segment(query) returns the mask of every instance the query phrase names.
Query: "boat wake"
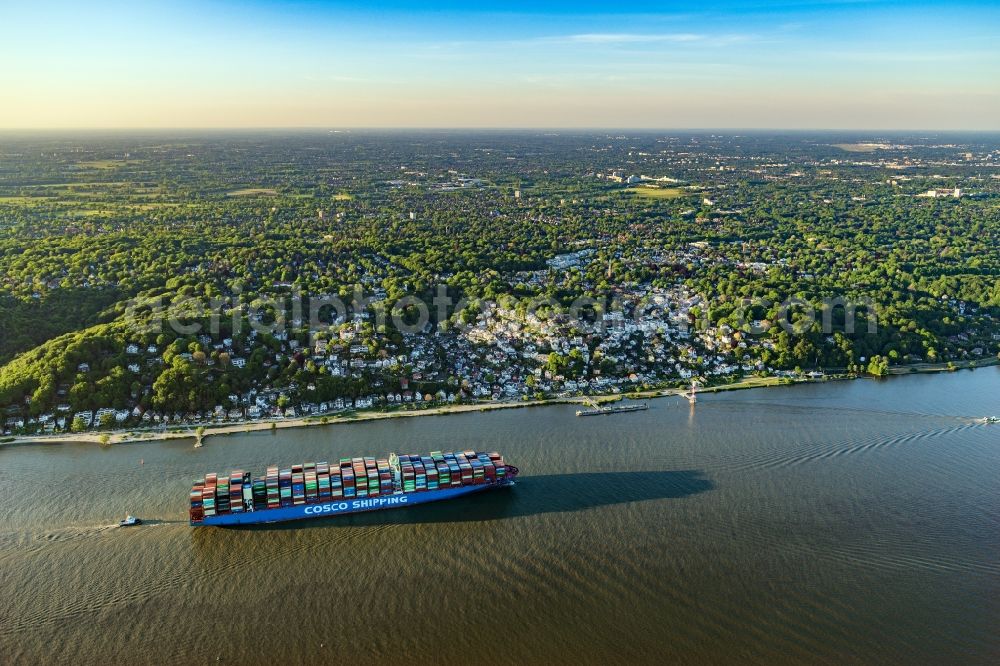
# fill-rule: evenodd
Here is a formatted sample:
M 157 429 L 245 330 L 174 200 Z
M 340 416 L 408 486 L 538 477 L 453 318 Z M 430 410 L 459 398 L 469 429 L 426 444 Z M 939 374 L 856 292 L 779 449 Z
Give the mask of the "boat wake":
M 830 441 L 821 443 L 804 451 L 791 452 L 786 450 L 761 450 L 742 458 L 738 464 L 732 465 L 729 469 L 741 471 L 773 469 L 794 466 L 849 456 L 872 453 L 901 446 L 912 445 L 924 442 L 931 442 L 972 430 L 979 426 L 973 422 L 967 422 L 960 425 L 890 435 L 880 434 L 847 441 Z
M 200 588 L 245 569 L 251 563 L 271 563 L 276 566 L 290 557 L 305 555 L 312 552 L 322 554 L 356 539 L 369 539 L 379 532 L 393 528 L 392 524 L 349 530 L 325 531 L 325 539 L 296 539 L 278 542 L 275 547 L 266 549 L 232 549 L 229 539 L 240 531 L 203 531 L 199 534 L 187 529 L 187 520 L 151 520 L 153 526 L 183 525 L 186 532 L 194 536 L 193 546 L 196 556 L 189 567 L 174 568 L 169 575 L 164 576 L 162 571 L 152 571 L 142 585 L 122 586 L 111 578 L 94 582 L 84 593 L 66 601 L 58 608 L 42 608 L 33 614 L 22 614 L 0 625 L 0 636 L 6 636 L 58 625 L 63 622 L 131 603 L 142 602 L 159 595 L 182 588 Z M 55 541 L 99 535 L 119 528 L 117 523 L 89 528 L 64 528 L 40 534 L 31 534 L 17 550 L 18 557 L 24 557 L 25 546 L 40 550 Z M 258 539 L 259 535 L 246 531 L 247 539 Z M 141 528 L 130 528 L 122 533 L 141 532 Z M 233 557 L 233 552 L 241 552 L 241 556 Z

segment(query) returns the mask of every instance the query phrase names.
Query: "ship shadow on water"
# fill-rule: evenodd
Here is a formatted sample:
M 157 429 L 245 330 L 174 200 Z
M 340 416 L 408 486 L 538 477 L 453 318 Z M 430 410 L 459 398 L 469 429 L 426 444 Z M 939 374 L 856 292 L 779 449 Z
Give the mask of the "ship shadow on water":
M 395 524 L 416 524 L 490 521 L 553 513 L 568 513 L 606 506 L 654 500 L 677 499 L 712 490 L 715 486 L 702 472 L 693 470 L 616 472 L 597 472 L 528 476 L 520 476 L 513 488 L 491 490 L 459 498 L 398 509 L 384 510 L 309 520 L 228 528 L 242 530 L 291 530 L 338 526 L 373 526 Z

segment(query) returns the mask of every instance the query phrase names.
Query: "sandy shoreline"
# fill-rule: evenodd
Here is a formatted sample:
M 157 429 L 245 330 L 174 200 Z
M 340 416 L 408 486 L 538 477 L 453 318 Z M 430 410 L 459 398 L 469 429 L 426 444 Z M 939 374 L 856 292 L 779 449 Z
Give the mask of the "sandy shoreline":
M 203 442 L 214 436 L 242 433 L 360 422 L 389 419 L 464 413 L 560 404 L 578 404 L 583 405 L 620 399 L 620 395 L 606 396 L 585 396 L 511 402 L 490 402 L 382 411 L 345 412 L 296 418 L 247 421 L 222 424 L 204 424 Z M 102 443 L 102 436 L 108 436 L 107 444 L 112 444 L 179 439 L 197 439 L 198 424 L 187 427 L 165 430 L 160 429 L 112 431 L 29 436 L 21 436 L 0 445 L 12 445 L 34 443 L 56 443 L 81 442 Z
M 648 399 L 682 395 L 684 389 L 655 389 L 653 390 L 593 396 L 574 396 L 512 402 L 489 402 L 381 411 L 346 412 L 297 418 L 247 421 L 223 424 L 206 424 L 166 430 L 161 429 L 109 431 L 101 432 L 22 436 L 0 443 L 0 446 L 27 444 L 85 442 L 100 444 L 113 444 L 182 439 L 197 440 L 199 427 L 204 428 L 202 442 L 212 437 L 223 435 L 389 419 L 452 414 L 564 404 L 592 405 L 625 399 Z M 817 379 L 798 379 L 774 377 L 750 377 L 731 383 L 699 388 L 699 394 L 775 386 L 852 379 L 859 378 L 851 375 L 832 375 Z M 931 373 L 951 370 L 947 364 L 920 364 L 892 368 L 889 374 L 895 376 L 919 373 Z M 956 363 L 954 370 L 997 365 L 1000 361 L 988 360 Z

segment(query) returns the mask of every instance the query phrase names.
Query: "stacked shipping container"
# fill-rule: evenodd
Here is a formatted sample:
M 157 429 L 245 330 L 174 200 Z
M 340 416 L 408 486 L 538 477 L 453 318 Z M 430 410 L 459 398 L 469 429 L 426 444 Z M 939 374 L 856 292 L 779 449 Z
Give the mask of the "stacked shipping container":
M 389 460 L 369 457 L 341 458 L 337 463 L 311 462 L 282 469 L 276 466 L 268 466 L 264 476 L 251 480 L 251 474 L 238 470 L 226 477 L 211 473 L 194 483 L 190 495 L 190 517 L 193 524 L 209 516 L 325 502 L 330 499 L 375 497 L 400 493 L 416 493 L 466 485 L 497 483 L 507 475 L 507 468 L 501 454 L 470 451 L 452 452 L 433 451 L 428 455 L 399 454 L 397 466 L 390 465 Z

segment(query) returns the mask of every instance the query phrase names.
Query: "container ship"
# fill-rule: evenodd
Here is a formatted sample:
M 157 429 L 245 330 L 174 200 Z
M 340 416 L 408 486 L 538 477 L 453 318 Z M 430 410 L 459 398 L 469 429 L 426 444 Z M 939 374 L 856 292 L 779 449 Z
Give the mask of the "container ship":
M 471 451 L 447 452 L 434 451 L 427 455 L 391 455 L 383 460 L 370 457 L 341 458 L 338 463 L 310 462 L 285 468 L 268 467 L 264 476 L 255 478 L 248 472 L 237 470 L 227 476 L 211 473 L 194 483 L 190 495 L 189 519 L 192 526 L 211 525 L 218 526 L 272 523 L 410 506 L 513 485 L 519 469 L 506 463 L 500 454 Z

